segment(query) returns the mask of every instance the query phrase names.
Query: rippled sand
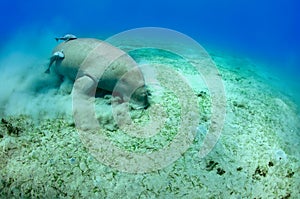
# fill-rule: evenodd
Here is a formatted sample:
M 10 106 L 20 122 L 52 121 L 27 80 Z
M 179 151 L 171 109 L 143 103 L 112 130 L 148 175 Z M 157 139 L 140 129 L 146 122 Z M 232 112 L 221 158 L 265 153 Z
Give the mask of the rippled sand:
M 193 90 L 198 101 L 200 118 L 195 138 L 191 146 L 177 161 L 162 169 L 148 173 L 134 174 L 119 171 L 96 160 L 82 142 L 72 119 L 71 111 L 47 119 L 47 112 L 43 113 L 40 119 L 34 118 L 29 114 L 8 116 L 4 115 L 0 125 L 0 198 L 10 197 L 73 198 L 295 198 L 299 197 L 300 177 L 300 153 L 299 149 L 300 135 L 300 120 L 296 110 L 297 106 L 288 98 L 268 84 L 270 74 L 262 74 L 258 72 L 259 67 L 245 59 L 231 57 L 215 53 L 212 57 L 216 64 L 224 84 L 226 96 L 226 115 L 225 124 L 220 138 L 215 146 L 207 156 L 200 158 L 198 153 L 204 138 L 207 134 L 210 123 L 211 109 L 210 94 L 200 76 L 182 60 L 173 60 L 169 57 L 161 56 L 159 62 L 172 64 L 177 71 L 184 75 Z M 134 152 L 145 153 L 163 149 L 166 144 L 170 143 L 177 133 L 177 128 L 180 123 L 181 108 L 177 98 L 171 90 L 159 90 L 154 86 L 150 87 L 153 93 L 152 103 L 161 105 L 165 110 L 165 115 L 156 116 L 166 120 L 158 135 L 148 139 L 137 139 L 129 136 L 118 128 L 114 121 L 111 111 L 110 96 L 96 99 L 96 114 L 102 128 L 113 144 L 124 150 Z M 154 110 L 150 108 L 146 110 L 131 110 L 131 117 L 136 124 L 143 125 L 152 119 L 148 116 Z M 58 88 L 59 92 L 53 92 L 53 97 L 63 97 L 65 102 L 71 103 L 69 82 L 66 86 Z

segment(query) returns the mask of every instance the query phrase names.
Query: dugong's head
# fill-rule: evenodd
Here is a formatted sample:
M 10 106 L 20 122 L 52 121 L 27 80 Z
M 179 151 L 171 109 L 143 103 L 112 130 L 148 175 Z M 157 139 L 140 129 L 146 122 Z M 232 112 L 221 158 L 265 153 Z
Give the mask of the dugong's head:
M 135 90 L 135 91 L 132 95 L 130 99 L 130 104 L 132 108 L 137 109 L 147 108 L 150 104 L 149 103 L 149 95 L 150 95 L 149 91 L 148 91 L 146 86 L 144 86 Z

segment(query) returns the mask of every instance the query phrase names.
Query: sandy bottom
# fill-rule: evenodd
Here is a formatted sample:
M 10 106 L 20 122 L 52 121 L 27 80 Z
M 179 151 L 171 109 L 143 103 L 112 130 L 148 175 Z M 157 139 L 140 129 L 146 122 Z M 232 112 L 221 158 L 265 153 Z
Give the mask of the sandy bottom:
M 204 85 L 198 81 L 200 77 L 194 71 L 184 67 L 184 63 L 180 60 L 175 61 L 162 56 L 159 62 L 165 62 L 175 66 L 176 70 L 182 72 L 193 89 L 195 93 L 200 113 L 199 123 L 194 141 L 186 152 L 176 161 L 157 171 L 133 174 L 119 171 L 98 161 L 81 141 L 79 134 L 69 115 L 59 118 L 42 120 L 38 123 L 34 122 L 30 115 L 8 116 L 3 117 L 0 126 L 0 198 L 151 198 L 298 198 L 300 194 L 300 120 L 293 102 L 268 85 L 268 76 L 255 72 L 258 68 L 247 60 L 213 54 L 212 57 L 216 64 L 223 80 L 227 100 L 225 124 L 220 138 L 215 146 L 209 154 L 202 159 L 197 155 L 210 125 L 210 95 Z M 113 144 L 126 151 L 144 153 L 161 150 L 176 136 L 182 110 L 177 96 L 169 89 L 158 89 L 154 86 L 150 87 L 153 93 L 152 103 L 161 105 L 165 110 L 165 114 L 161 114 L 156 117 L 166 120 L 158 135 L 150 138 L 139 139 L 131 137 L 119 129 L 113 120 L 109 97 L 96 99 L 97 117 L 105 134 Z M 131 117 L 136 124 L 144 124 L 151 120 L 150 116 L 154 108 L 150 108 L 146 110 L 131 111 Z M 172 78 L 171 84 L 176 85 L 176 78 Z

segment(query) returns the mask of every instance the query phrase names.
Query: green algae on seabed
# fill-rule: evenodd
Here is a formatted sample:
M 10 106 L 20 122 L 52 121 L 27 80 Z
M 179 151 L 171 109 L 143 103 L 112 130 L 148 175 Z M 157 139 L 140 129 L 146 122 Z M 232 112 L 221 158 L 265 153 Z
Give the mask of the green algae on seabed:
M 201 76 L 195 74 L 193 70 L 186 66 L 184 60 L 177 58 L 175 62 L 170 55 L 164 56 L 158 53 L 159 63 L 169 63 L 185 75 L 197 95 L 201 115 L 197 134 L 193 144 L 186 153 L 174 163 L 163 169 L 155 172 L 143 174 L 130 174 L 117 171 L 100 163 L 93 157 L 81 142 L 75 126 L 63 118 L 41 121 L 37 126 L 29 116 L 23 116 L 5 117 L 4 119 L 11 127 L 21 129 L 17 135 L 10 133 L 5 122 L 0 124 L 0 197 L 31 198 L 203 198 L 295 198 L 299 197 L 300 177 L 300 161 L 299 142 L 300 122 L 296 112 L 295 105 L 288 99 L 268 86 L 265 80 L 257 74 L 241 59 L 230 58 L 219 55 L 213 56 L 223 79 L 226 91 L 227 103 L 227 114 L 224 129 L 220 139 L 213 150 L 203 159 L 198 158 L 198 152 L 210 122 L 210 98 L 209 93 L 202 84 L 198 85 L 196 79 Z M 113 143 L 127 150 L 143 152 L 147 150 L 157 150 L 170 141 L 176 132 L 177 116 L 180 110 L 176 102 L 176 98 L 172 92 L 166 90 L 159 98 L 166 107 L 169 117 L 174 117 L 172 125 L 167 125 L 160 135 L 156 135 L 157 144 L 152 139 L 147 140 L 130 138 L 116 128 L 113 124 L 113 118 L 109 111 L 97 112 L 98 119 L 106 118 L 105 122 L 100 123 Z M 149 110 L 131 112 L 134 122 L 142 124 L 148 121 Z M 96 100 L 97 110 L 109 110 L 110 105 L 107 98 L 100 98 Z M 143 51 L 141 57 L 147 56 L 147 51 Z

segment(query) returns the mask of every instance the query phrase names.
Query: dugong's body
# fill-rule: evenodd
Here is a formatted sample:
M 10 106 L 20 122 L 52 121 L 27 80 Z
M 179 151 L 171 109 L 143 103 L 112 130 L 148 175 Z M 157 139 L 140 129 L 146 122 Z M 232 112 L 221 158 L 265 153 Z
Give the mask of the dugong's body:
M 64 42 L 58 45 L 53 49 L 53 53 L 64 50 L 64 58 L 57 60 L 50 70 L 54 71 L 57 74 L 68 78 L 74 81 L 77 77 L 85 76 L 91 78 L 94 82 L 98 82 L 96 87 L 109 91 L 113 91 L 118 94 L 125 101 L 134 100 L 141 107 L 148 107 L 148 94 L 145 85 L 144 78 L 140 70 L 132 58 L 123 51 L 107 43 L 100 40 L 89 38 L 78 38 L 78 39 L 67 41 L 69 42 Z

